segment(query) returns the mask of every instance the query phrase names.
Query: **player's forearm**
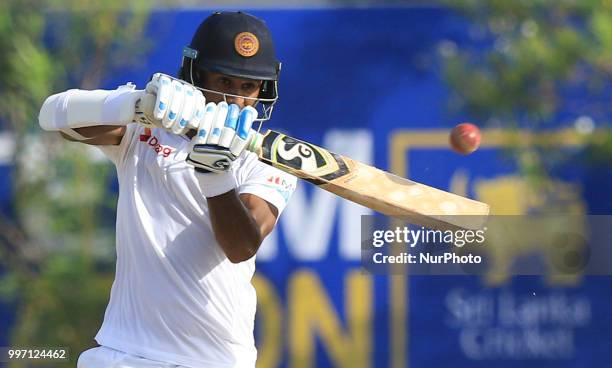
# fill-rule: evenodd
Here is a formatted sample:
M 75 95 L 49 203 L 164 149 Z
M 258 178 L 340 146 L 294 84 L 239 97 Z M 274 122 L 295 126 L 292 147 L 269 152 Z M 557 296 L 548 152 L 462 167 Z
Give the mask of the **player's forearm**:
M 214 197 L 207 198 L 212 227 L 217 241 L 230 261 L 234 263 L 238 263 L 249 259 L 255 255 L 263 239 L 262 232 L 257 222 L 241 200 L 234 189 L 228 192 Z
M 119 145 L 126 131 L 126 127 L 104 126 L 98 126 L 96 127 L 78 128 L 73 129 L 85 139 L 77 139 L 61 131 L 58 133 L 65 139 L 71 141 L 94 145 Z
M 122 129 L 121 127 L 113 126 L 92 126 L 88 127 L 84 127 L 78 128 L 73 129 L 83 136 L 87 138 L 93 138 L 110 133 L 113 133 Z

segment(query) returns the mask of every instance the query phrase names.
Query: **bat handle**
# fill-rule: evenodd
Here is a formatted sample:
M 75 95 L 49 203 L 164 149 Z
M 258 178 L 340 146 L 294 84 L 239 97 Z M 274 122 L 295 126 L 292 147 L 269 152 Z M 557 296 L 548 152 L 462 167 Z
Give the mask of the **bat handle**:
M 258 153 L 263 143 L 263 141 L 264 135 L 253 130 L 252 131 L 251 135 L 250 133 L 249 135 L 246 147 L 247 150 L 251 152 Z

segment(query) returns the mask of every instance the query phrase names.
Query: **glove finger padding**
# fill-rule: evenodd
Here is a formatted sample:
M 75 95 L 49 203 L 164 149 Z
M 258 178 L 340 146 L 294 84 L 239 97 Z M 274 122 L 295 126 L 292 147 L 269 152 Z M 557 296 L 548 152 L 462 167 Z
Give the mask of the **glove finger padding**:
M 228 107 L 227 103 L 222 101 L 223 102 L 218 103 L 215 115 L 212 121 L 211 131 L 208 135 L 206 143 L 212 145 L 218 145 L 222 129 L 225 125 L 225 121 L 228 113 Z
M 221 130 L 221 134 L 219 140 L 218 145 L 222 147 L 229 148 L 234 137 L 236 133 L 236 129 L 238 122 L 238 118 L 240 110 L 239 106 L 235 104 L 230 104 L 228 107 L 228 113 L 223 127 Z
M 257 117 L 258 113 L 256 109 L 250 106 L 246 106 L 240 113 L 237 124 L 234 136 L 229 146 L 230 151 L 233 155 L 238 156 L 243 152 L 249 139 L 252 130 L 251 128 L 253 123 Z
M 171 85 L 172 81 L 170 77 L 161 73 L 155 73 L 151 80 L 147 85 L 145 91 L 156 96 L 156 101 L 152 113 L 154 119 L 161 121 L 167 113 L 172 96 L 172 92 Z M 148 114 L 148 111 L 144 112 Z
M 195 108 L 196 98 L 194 94 L 194 88 L 190 86 L 186 85 L 184 88 L 184 100 L 182 108 L 180 112 L 177 116 L 175 121 L 171 129 L 172 133 L 179 135 L 184 134 L 189 128 L 187 127 L 188 121 L 192 120 Z
M 206 107 L 206 100 L 201 91 L 194 89 L 195 106 L 194 107 L 195 111 L 191 119 L 187 123 L 188 129 L 194 129 L 198 130 L 201 122 L 203 118 Z M 214 103 L 212 104 L 217 106 Z
M 206 144 L 208 136 L 210 133 L 212 126 L 213 120 L 216 114 L 217 109 L 217 105 L 211 102 L 205 105 L 205 109 L 202 120 L 200 121 L 196 137 L 193 138 L 195 144 Z
M 197 129 L 203 116 L 206 100 L 202 93 L 188 83 L 174 79 L 167 75 L 160 73 L 155 73 L 146 87 L 145 92 L 149 95 L 155 96 L 155 103 L 151 107 L 149 103 L 143 105 L 142 109 L 145 116 L 156 125 L 170 131 L 175 134 L 184 134 L 190 129 Z
M 169 103 L 169 108 L 167 113 L 162 120 L 162 124 L 165 129 L 171 129 L 181 112 L 185 101 L 185 92 L 183 86 L 183 84 L 177 81 L 172 81 L 171 86 L 171 100 Z M 162 86 L 162 89 L 166 89 L 166 86 Z

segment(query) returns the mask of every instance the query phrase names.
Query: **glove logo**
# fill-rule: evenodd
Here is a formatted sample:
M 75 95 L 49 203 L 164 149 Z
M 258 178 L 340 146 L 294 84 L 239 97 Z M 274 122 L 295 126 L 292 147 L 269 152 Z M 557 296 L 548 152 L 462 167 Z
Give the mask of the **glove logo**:
M 214 167 L 220 170 L 226 171 L 227 170 L 228 170 L 231 164 L 227 159 L 221 159 L 216 161 L 211 165 Z
M 235 37 L 234 44 L 235 49 L 238 54 L 244 57 L 252 57 L 258 52 L 259 48 L 259 41 L 256 36 L 252 33 L 248 32 L 241 32 Z

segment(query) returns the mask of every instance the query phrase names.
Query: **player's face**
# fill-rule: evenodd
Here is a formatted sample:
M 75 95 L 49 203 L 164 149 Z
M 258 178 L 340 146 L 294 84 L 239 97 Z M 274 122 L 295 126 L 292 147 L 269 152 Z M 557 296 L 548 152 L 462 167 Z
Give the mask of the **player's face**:
M 263 81 L 235 77 L 213 72 L 204 72 L 203 84 L 203 88 L 210 90 L 233 95 L 235 96 L 226 95 L 225 99 L 228 104 L 238 104 L 241 108 L 247 106 L 253 106 L 256 102 Z M 213 102 L 217 103 L 223 101 L 225 97 L 221 94 L 203 91 L 207 102 Z

